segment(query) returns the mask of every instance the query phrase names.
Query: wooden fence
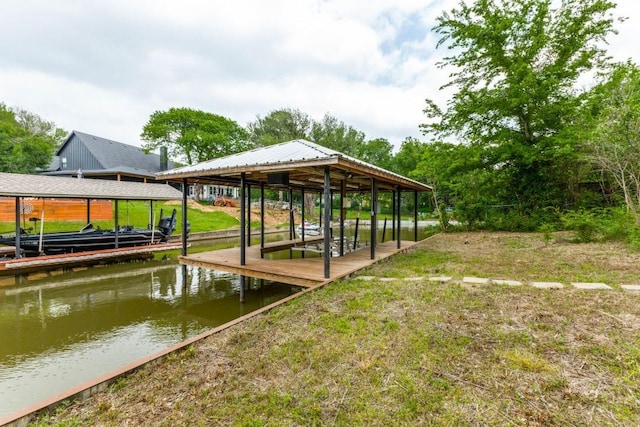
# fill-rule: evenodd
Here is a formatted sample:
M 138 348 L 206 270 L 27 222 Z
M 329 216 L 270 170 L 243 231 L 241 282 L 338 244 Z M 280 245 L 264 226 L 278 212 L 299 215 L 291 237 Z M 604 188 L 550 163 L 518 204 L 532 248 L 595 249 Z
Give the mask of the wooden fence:
M 34 217 L 40 219 L 44 209 L 45 221 L 86 221 L 87 217 L 87 200 L 63 199 L 30 199 L 26 198 L 22 200 L 21 213 L 21 220 L 27 220 Z M 92 221 L 101 220 L 113 220 L 112 201 L 92 200 L 90 204 L 90 218 Z M 0 222 L 15 222 L 15 198 L 0 198 Z

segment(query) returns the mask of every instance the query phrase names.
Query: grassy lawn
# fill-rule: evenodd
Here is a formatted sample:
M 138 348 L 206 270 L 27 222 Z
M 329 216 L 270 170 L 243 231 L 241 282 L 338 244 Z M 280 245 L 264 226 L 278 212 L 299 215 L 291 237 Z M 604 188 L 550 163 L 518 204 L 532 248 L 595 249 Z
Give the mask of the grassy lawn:
M 208 425 L 261 426 L 336 425 L 342 426 L 437 425 L 640 425 L 640 294 L 619 289 L 619 284 L 638 282 L 638 255 L 621 246 L 570 243 L 561 235 L 546 245 L 539 234 L 487 233 L 460 233 L 433 236 L 408 253 L 372 267 L 361 274 L 398 279 L 393 281 L 349 279 L 328 285 L 198 343 L 124 379 L 86 401 L 73 403 L 35 424 L 43 426 L 100 425 Z M 614 290 L 537 289 L 530 286 L 464 285 L 460 278 L 473 275 L 520 280 L 603 281 L 614 286 Z M 455 280 L 442 284 L 425 279 L 434 275 L 451 275 Z
M 240 222 L 234 217 L 222 211 L 205 211 L 188 206 L 187 211 L 187 216 L 192 232 L 212 231 L 238 227 Z M 139 228 L 146 228 L 149 223 L 149 203 L 142 201 L 120 201 L 118 206 L 119 214 L 119 222 L 120 226 L 129 225 Z M 179 235 L 182 229 L 181 216 L 181 205 L 175 203 L 155 202 L 154 207 L 155 222 L 157 226 L 161 208 L 164 216 L 170 216 L 173 209 L 177 209 L 177 228 L 173 235 Z M 85 225 L 85 221 L 45 221 L 44 232 L 77 231 Z M 92 221 L 93 225 L 105 229 L 114 229 L 114 221 Z M 14 222 L 0 222 L 0 230 L 11 234 L 15 229 Z M 39 224 L 30 232 L 39 233 Z M 30 222 L 26 227 L 31 227 Z

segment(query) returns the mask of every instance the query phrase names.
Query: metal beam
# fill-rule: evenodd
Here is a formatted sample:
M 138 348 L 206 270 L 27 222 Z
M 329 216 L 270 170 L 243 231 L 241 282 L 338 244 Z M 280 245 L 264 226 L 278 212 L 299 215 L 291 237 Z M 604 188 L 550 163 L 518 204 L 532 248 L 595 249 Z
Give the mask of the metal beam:
M 414 189 L 414 241 L 417 242 L 418 240 L 418 191 Z
M 240 262 L 243 267 L 246 263 L 246 230 L 245 226 L 246 218 L 246 189 L 245 178 L 246 174 L 242 172 L 240 183 L 240 250 Z
M 330 170 L 329 166 L 324 166 L 324 202 L 325 206 L 324 215 L 324 277 L 328 279 L 330 276 L 331 236 L 331 222 L 330 218 L 331 198 L 330 175 Z
M 260 247 L 264 249 L 265 241 L 265 186 L 264 182 L 260 182 L 260 219 L 261 223 L 260 242 Z
M 246 265 L 246 231 L 245 227 L 246 215 L 246 174 L 242 172 L 240 182 L 240 263 L 242 266 Z M 244 275 L 240 275 L 240 302 L 245 303 L 245 285 L 246 279 Z
M 392 240 L 396 240 L 396 191 L 392 189 Z
M 377 236 L 377 196 L 376 179 L 371 177 L 371 213 L 370 217 L 371 241 L 371 248 L 370 246 L 371 254 L 371 259 L 375 259 Z
M 182 181 L 182 237 L 181 235 L 182 243 L 181 254 L 185 257 L 187 254 L 187 230 L 188 226 L 187 215 L 187 201 L 188 185 L 187 180 L 185 177 Z
M 117 198 L 115 201 L 115 222 L 114 226 L 115 232 L 115 248 L 117 249 L 119 246 L 119 202 Z
M 397 192 L 397 214 L 398 218 L 397 227 L 397 249 L 401 249 L 401 208 L 402 192 L 400 187 L 398 187 Z
M 250 247 L 251 245 L 251 185 L 247 183 L 246 185 L 247 187 L 247 201 L 248 205 L 247 214 L 247 246 Z
M 15 258 L 17 259 L 21 258 L 20 246 L 21 246 L 20 214 L 21 210 L 21 204 L 20 197 L 15 197 L 15 230 L 16 234 L 15 243 Z
M 340 248 L 339 250 L 340 256 L 344 256 L 345 227 L 346 210 L 344 202 L 346 197 L 346 181 L 343 179 L 341 182 L 340 208 Z

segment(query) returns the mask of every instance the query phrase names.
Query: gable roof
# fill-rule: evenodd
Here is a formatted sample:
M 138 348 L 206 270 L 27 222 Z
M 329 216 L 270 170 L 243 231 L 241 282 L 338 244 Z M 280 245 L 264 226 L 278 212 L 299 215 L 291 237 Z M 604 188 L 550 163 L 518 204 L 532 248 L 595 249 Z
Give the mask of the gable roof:
M 83 179 L 37 175 L 5 173 L 0 173 L 0 196 L 31 197 L 68 198 L 123 200 L 179 200 L 183 197 L 181 192 L 166 184 L 156 184 L 96 179 Z
M 122 172 L 136 170 L 139 175 L 142 172 L 147 172 L 152 175 L 160 171 L 160 155 L 153 153 L 146 153 L 139 147 L 134 146 L 74 130 L 70 134 L 55 154 L 58 155 L 74 136 L 83 144 L 101 166 L 103 170 L 110 170 Z M 167 166 L 170 168 L 175 167 L 173 163 L 169 161 Z
M 309 141 L 300 139 L 287 142 L 258 148 L 240 153 L 218 158 L 192 165 L 160 172 L 156 176 L 161 179 L 191 178 L 194 182 L 200 180 L 214 182 L 227 182 L 239 179 L 241 173 L 246 173 L 248 179 L 255 182 L 268 182 L 268 175 L 281 172 L 287 172 L 291 181 L 302 187 L 319 188 L 318 176 L 322 176 L 321 167 L 330 166 L 334 172 L 335 180 L 349 179 L 353 181 L 351 187 L 355 191 L 360 191 L 370 187 L 370 179 L 375 178 L 388 188 L 399 186 L 403 188 L 421 191 L 430 191 L 432 187 Z

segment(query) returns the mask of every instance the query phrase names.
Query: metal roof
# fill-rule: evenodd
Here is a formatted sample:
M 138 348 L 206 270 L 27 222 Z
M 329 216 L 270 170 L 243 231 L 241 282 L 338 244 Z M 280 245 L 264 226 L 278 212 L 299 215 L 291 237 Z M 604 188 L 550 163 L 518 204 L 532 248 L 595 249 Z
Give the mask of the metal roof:
M 154 178 L 156 173 L 161 171 L 161 155 L 153 153 L 146 153 L 139 147 L 134 146 L 74 130 L 69 134 L 64 142 L 56 151 L 51 164 L 39 173 L 47 175 L 74 175 L 79 166 L 87 176 L 91 176 L 111 174 L 123 174 L 137 177 Z M 61 157 L 74 157 L 78 156 L 72 167 L 62 166 Z M 174 163 L 168 160 L 168 168 L 176 167 Z M 69 148 L 72 143 L 78 144 L 73 148 Z M 88 155 L 91 160 L 86 160 Z
M 318 190 L 322 188 L 323 166 L 330 166 L 332 186 L 338 186 L 338 181 L 347 180 L 347 191 L 363 191 L 371 188 L 371 178 L 375 178 L 380 188 L 397 188 L 430 191 L 432 187 L 421 183 L 306 140 L 298 139 L 291 141 L 254 149 L 240 153 L 166 171 L 156 174 L 157 179 L 173 179 L 186 178 L 190 181 L 234 184 L 238 182 L 241 173 L 245 173 L 248 182 L 268 182 L 268 175 L 284 172 L 288 174 L 290 185 Z
M 95 179 L 81 179 L 65 177 L 4 173 L 0 173 L 0 196 L 25 197 L 68 198 L 123 200 L 178 200 L 182 199 L 182 193 L 169 185 Z
M 127 167 L 153 175 L 153 173 L 160 171 L 160 155 L 153 153 L 146 153 L 139 147 L 100 137 L 74 130 L 68 137 L 65 143 L 68 142 L 74 134 L 78 139 L 92 154 L 104 169 L 122 170 Z M 58 149 L 56 154 L 60 152 L 63 146 Z M 169 161 L 169 168 L 174 165 Z

